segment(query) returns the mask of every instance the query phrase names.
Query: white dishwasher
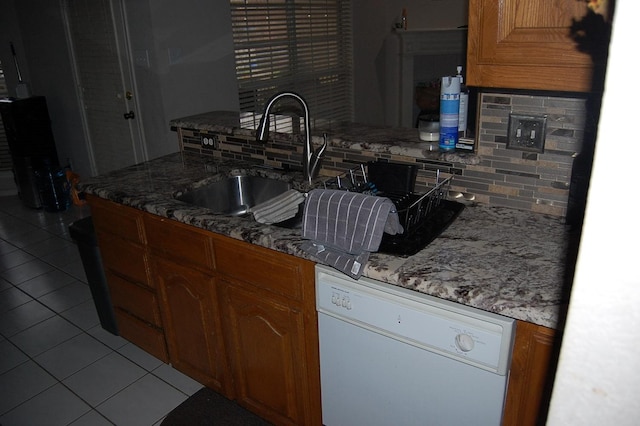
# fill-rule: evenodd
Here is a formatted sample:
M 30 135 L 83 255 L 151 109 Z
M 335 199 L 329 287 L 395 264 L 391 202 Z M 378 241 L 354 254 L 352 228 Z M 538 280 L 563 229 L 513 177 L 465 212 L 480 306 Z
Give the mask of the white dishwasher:
M 516 320 L 365 278 L 356 281 L 333 269 L 317 264 L 316 269 L 316 303 L 318 314 L 323 424 L 328 426 L 473 425 L 500 425 L 504 406 Z

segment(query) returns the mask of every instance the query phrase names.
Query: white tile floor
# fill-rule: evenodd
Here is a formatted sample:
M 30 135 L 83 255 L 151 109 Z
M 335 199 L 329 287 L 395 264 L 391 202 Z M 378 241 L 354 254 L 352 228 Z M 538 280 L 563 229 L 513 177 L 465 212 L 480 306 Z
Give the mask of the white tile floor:
M 65 212 L 53 213 L 28 208 L 15 196 L 2 196 L 0 200 L 0 426 L 29 425 L 92 425 L 158 425 L 169 411 L 203 386 L 123 339 L 104 330 L 100 326 L 77 247 L 69 236 L 68 225 L 90 213 L 85 207 L 73 206 Z

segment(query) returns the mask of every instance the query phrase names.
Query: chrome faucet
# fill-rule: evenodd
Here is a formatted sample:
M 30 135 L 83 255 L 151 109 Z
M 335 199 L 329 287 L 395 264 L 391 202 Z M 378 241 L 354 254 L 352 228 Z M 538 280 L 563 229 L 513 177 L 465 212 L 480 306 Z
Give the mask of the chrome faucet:
M 327 134 L 323 135 L 324 141 L 322 146 L 315 151 L 313 146 L 310 129 L 310 119 L 308 106 L 305 100 L 299 95 L 293 92 L 282 92 L 275 95 L 268 101 L 258 127 L 256 135 L 258 141 L 265 142 L 268 140 L 269 132 L 269 118 L 270 112 L 274 104 L 280 99 L 286 97 L 291 97 L 297 100 L 302 105 L 304 112 L 305 140 L 305 144 L 303 148 L 303 156 L 302 160 L 303 172 L 308 182 L 312 183 L 313 179 L 317 176 L 320 168 L 322 157 L 327 147 Z

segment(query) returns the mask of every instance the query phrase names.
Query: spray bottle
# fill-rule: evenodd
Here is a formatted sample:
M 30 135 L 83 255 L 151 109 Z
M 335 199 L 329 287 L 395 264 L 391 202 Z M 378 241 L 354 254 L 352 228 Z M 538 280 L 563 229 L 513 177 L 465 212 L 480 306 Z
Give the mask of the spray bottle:
M 460 101 L 460 80 L 458 76 L 444 76 L 441 82 L 440 107 L 440 131 L 439 148 L 443 151 L 454 151 L 458 141 L 458 132 Z
M 457 76 L 460 82 L 460 96 L 459 111 L 458 128 L 458 132 L 462 134 L 463 137 L 466 136 L 467 126 L 468 108 L 469 96 L 469 92 L 464 82 L 462 75 L 462 66 L 457 66 Z

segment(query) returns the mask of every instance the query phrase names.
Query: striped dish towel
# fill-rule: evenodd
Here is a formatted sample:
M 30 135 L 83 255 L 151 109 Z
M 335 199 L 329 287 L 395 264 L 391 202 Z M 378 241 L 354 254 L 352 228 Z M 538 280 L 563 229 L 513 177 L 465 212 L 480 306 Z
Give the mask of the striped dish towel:
M 393 202 L 387 198 L 337 190 L 325 190 L 317 189 L 309 192 L 305 205 L 303 222 L 302 237 L 307 240 L 303 242 L 301 248 L 324 263 L 333 267 L 356 279 L 360 277 L 371 252 L 378 250 L 384 232 L 394 235 L 403 231 Z
M 284 221 L 294 217 L 298 212 L 299 206 L 305 199 L 304 194 L 296 190 L 292 189 L 281 194 L 251 208 L 249 212 L 253 213 L 254 219 L 258 222 L 266 224 L 272 224 Z

